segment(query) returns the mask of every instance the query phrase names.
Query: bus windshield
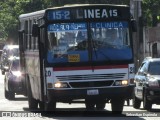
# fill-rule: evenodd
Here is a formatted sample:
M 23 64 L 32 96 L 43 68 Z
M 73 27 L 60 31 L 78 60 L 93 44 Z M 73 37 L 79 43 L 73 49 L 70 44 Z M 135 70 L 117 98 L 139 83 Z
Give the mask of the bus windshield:
M 113 21 L 111 22 L 95 22 L 85 23 L 87 22 L 79 23 L 61 23 L 52 24 L 48 25 L 48 52 L 47 59 L 49 63 L 74 62 L 88 62 L 89 60 L 89 54 L 92 54 L 92 61 L 97 61 L 118 60 L 128 60 L 132 59 L 132 52 L 130 46 L 129 28 L 127 27 L 129 26 L 127 21 Z M 90 45 L 91 51 L 89 48 Z

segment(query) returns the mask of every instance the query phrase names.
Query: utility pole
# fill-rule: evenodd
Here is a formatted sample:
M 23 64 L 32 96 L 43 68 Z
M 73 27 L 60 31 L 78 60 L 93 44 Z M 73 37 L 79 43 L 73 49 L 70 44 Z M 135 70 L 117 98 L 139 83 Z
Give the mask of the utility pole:
M 137 31 L 133 36 L 134 51 L 135 63 L 135 68 L 136 72 L 139 66 L 140 60 L 140 47 L 141 49 L 140 44 L 140 29 L 139 18 L 140 18 L 142 14 L 141 9 L 141 4 L 142 0 L 130 0 L 130 6 L 131 10 L 130 8 L 131 13 L 136 20 L 137 22 Z

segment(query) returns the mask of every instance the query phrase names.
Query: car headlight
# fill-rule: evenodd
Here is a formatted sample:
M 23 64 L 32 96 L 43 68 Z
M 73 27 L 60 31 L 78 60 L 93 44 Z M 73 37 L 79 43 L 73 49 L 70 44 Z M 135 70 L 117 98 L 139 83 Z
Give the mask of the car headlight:
M 151 87 L 159 87 L 159 83 L 158 83 L 157 79 L 152 78 L 148 81 L 148 85 Z
M 19 71 L 12 71 L 13 75 L 17 76 L 15 77 L 19 77 L 23 74 Z

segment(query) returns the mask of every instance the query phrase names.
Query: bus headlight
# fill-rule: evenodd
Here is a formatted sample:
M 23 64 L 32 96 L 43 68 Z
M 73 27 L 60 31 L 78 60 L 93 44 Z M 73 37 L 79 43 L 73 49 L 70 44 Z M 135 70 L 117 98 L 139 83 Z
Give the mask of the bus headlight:
M 122 85 L 128 85 L 128 80 L 122 80 Z
M 119 80 L 115 81 L 115 86 L 123 86 L 128 85 L 128 80 Z
M 54 84 L 54 88 L 67 88 L 69 86 L 67 85 L 69 84 L 65 83 L 58 82 Z

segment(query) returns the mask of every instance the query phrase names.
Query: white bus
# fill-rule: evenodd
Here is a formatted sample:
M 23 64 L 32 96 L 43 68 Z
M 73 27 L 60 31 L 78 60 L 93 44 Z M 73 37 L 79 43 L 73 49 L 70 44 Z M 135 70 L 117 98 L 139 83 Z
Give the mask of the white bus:
M 101 110 L 105 108 L 106 102 L 111 102 L 112 110 L 114 112 L 118 111 L 120 114 L 123 110 L 124 100 L 131 97 L 133 89 L 134 67 L 133 42 L 132 33 L 135 29 L 135 22 L 130 13 L 130 8 L 124 5 L 90 4 L 81 4 L 79 5 L 74 5 L 50 8 L 43 10 L 25 14 L 19 15 L 19 41 L 21 62 L 21 66 L 26 74 L 26 81 L 28 85 L 28 101 L 30 109 L 36 109 L 39 103 L 40 108 L 49 111 L 55 111 L 57 102 L 71 103 L 76 102 L 83 102 L 86 106 L 87 111 L 95 108 Z M 114 42 L 116 39 L 121 41 Z

